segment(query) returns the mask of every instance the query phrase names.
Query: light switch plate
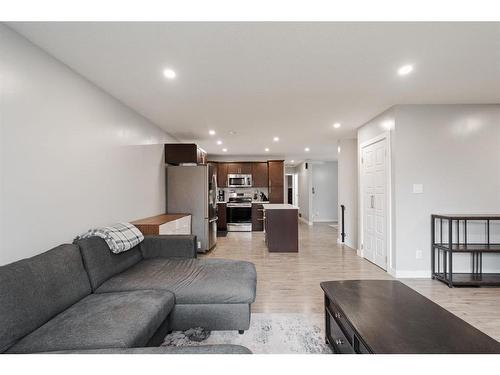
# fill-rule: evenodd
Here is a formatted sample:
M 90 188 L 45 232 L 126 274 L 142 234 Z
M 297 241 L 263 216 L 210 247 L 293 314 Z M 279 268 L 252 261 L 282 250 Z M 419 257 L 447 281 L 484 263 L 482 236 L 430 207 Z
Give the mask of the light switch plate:
M 415 194 L 419 194 L 423 193 L 423 184 L 413 184 L 413 193 Z

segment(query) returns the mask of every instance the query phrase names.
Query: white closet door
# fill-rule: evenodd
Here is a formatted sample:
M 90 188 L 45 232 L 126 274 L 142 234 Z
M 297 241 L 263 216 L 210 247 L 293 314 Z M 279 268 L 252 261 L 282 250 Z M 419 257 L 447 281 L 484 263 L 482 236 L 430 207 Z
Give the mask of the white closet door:
M 374 263 L 385 270 L 387 269 L 387 230 L 386 226 L 387 220 L 387 159 L 386 144 L 387 140 L 385 138 L 362 148 L 363 213 L 363 254 L 366 259 Z

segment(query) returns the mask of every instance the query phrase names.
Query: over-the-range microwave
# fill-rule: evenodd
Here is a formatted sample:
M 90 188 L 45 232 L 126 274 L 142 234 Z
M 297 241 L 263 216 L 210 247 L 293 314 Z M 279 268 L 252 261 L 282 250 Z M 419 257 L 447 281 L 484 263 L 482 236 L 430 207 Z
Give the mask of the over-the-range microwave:
M 227 186 L 230 187 L 252 187 L 252 175 L 250 174 L 228 174 L 227 177 Z

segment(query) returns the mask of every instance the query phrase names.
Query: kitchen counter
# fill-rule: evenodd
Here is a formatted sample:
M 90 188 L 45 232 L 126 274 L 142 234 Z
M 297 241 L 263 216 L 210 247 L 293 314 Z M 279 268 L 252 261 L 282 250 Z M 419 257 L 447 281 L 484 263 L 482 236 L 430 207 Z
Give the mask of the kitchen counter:
M 289 210 L 287 209 L 298 210 L 299 208 L 299 207 L 289 204 L 272 204 L 266 203 L 268 204 L 263 204 L 264 211 L 265 210 Z

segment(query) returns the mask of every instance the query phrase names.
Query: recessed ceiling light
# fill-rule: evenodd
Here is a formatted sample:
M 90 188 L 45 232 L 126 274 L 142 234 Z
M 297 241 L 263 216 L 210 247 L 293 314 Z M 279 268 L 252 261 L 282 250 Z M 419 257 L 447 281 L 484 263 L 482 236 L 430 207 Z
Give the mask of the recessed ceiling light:
M 216 134 L 215 130 L 209 130 L 209 134 L 213 136 L 214 135 Z
M 220 140 L 218 140 L 217 143 L 217 145 L 221 145 L 223 142 Z
M 265 152 L 269 152 L 269 148 L 265 148 Z
M 406 75 L 412 72 L 413 70 L 413 66 L 411 65 L 403 65 L 405 66 L 401 66 L 398 70 L 398 74 L 401 75 Z
M 273 140 L 274 142 L 278 142 L 279 141 L 279 137 L 274 137 Z
M 334 122 L 333 127 L 337 129 L 341 127 L 341 124 L 339 123 L 335 123 Z
M 173 70 L 169 68 L 165 68 L 163 72 L 164 77 L 171 80 L 175 78 L 176 76 L 176 72 Z
M 309 146 L 308 148 L 307 146 L 304 150 L 306 151 L 304 152 L 309 152 L 310 150 Z
M 294 163 L 294 160 L 289 161 L 292 163 Z
M 223 148 L 222 151 L 223 152 L 227 152 L 228 151 L 227 148 Z

